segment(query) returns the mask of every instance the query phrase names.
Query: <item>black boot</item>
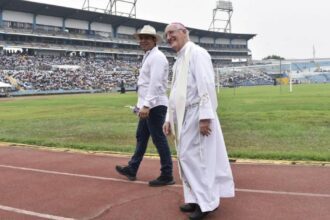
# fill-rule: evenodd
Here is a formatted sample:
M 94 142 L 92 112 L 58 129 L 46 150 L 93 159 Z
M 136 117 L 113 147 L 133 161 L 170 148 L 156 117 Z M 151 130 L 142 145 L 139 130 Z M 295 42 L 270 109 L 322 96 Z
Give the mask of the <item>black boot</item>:
M 149 186 L 153 187 L 162 186 L 171 185 L 175 184 L 175 181 L 174 181 L 172 176 L 160 176 L 156 179 L 151 181 L 149 181 Z
M 202 212 L 199 206 L 200 205 L 196 205 L 195 211 L 189 215 L 189 219 L 192 220 L 201 220 L 211 212 Z
M 187 203 L 180 206 L 180 211 L 185 212 L 194 212 L 197 206 L 197 204 L 193 203 Z
M 136 180 L 136 175 L 133 173 L 132 172 L 129 168 L 128 166 L 121 166 L 117 165 L 116 167 L 116 171 L 120 174 L 125 176 L 130 180 L 132 181 Z

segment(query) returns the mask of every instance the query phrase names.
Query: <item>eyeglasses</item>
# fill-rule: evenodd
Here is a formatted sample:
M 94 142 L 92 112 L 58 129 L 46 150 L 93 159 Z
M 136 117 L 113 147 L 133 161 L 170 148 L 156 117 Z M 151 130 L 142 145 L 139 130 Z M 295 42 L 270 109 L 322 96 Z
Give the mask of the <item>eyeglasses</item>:
M 171 36 L 175 33 L 181 30 L 184 31 L 182 30 L 186 30 L 182 28 L 178 28 L 180 29 L 170 30 L 165 33 L 164 32 L 164 36 L 165 40 L 168 36 Z

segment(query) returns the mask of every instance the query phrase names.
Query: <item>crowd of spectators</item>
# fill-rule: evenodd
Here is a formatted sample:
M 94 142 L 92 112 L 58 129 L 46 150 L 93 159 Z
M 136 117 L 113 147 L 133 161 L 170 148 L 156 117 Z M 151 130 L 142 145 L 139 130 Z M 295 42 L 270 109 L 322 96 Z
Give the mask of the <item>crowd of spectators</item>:
M 29 55 L 21 53 L 2 53 L 0 56 L 0 81 L 11 84 L 18 90 L 41 91 L 51 91 L 96 90 L 101 92 L 116 91 L 120 88 L 120 84 L 124 82 L 126 89 L 134 90 L 136 87 L 139 66 L 142 61 L 138 58 L 132 58 L 120 57 L 115 60 L 111 57 L 99 57 L 67 56 L 61 56 Z M 218 79 L 221 86 L 228 87 L 263 85 L 271 85 L 275 82 L 272 77 L 261 71 L 251 69 L 242 71 L 234 70 L 226 73 L 221 72 Z M 170 70 L 169 81 L 172 74 Z M 172 62 L 169 69 L 172 70 Z
M 72 56 L 58 57 L 60 56 L 33 56 L 17 53 L 12 54 L 0 55 L 0 76 L 3 81 L 13 84 L 19 89 L 28 90 L 86 90 L 93 89 L 95 90 L 110 91 L 117 88 L 119 82 L 124 81 L 127 88 L 135 88 L 138 71 L 139 61 L 116 60 L 115 62 L 112 58 L 103 58 Z
M 231 71 L 224 74 L 220 74 L 220 77 L 219 82 L 221 86 L 228 87 L 247 86 L 266 85 L 270 85 L 274 84 L 274 81 L 272 77 L 260 71 L 255 70 L 251 69 L 252 70 L 236 71 Z

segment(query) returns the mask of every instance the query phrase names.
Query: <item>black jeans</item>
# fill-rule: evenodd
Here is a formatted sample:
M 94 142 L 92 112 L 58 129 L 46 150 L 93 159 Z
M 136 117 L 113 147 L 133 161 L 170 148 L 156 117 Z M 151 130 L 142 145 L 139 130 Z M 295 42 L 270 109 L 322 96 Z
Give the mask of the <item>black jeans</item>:
M 149 137 L 151 136 L 153 142 L 157 149 L 158 153 L 160 157 L 161 169 L 161 176 L 172 176 L 173 165 L 169 146 L 165 135 L 163 132 L 162 127 L 164 123 L 166 114 L 167 108 L 166 106 L 158 106 L 151 109 L 150 110 L 148 119 L 140 119 L 138 125 L 136 133 L 136 147 L 135 152 L 128 164 L 131 171 L 135 174 L 137 173 L 139 167 L 147 148 Z

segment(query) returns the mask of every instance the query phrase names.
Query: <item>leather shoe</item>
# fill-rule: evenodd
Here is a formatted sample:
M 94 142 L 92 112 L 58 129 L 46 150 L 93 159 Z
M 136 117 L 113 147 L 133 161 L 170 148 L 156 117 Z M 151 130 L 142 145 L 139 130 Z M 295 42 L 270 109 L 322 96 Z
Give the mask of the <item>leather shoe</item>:
M 211 212 L 202 212 L 199 206 L 200 205 L 196 205 L 195 211 L 190 214 L 189 217 L 190 220 L 201 220 Z
M 149 181 L 149 186 L 154 187 L 162 186 L 171 185 L 175 184 L 175 181 L 174 181 L 172 176 L 160 176 L 156 179 L 151 181 Z
M 197 204 L 193 203 L 185 203 L 187 204 L 180 205 L 180 211 L 185 212 L 194 212 L 197 206 Z
M 117 165 L 116 167 L 116 171 L 120 174 L 126 176 L 129 180 L 133 181 L 136 180 L 136 175 L 132 173 L 132 172 L 129 168 L 128 166 L 121 166 Z

